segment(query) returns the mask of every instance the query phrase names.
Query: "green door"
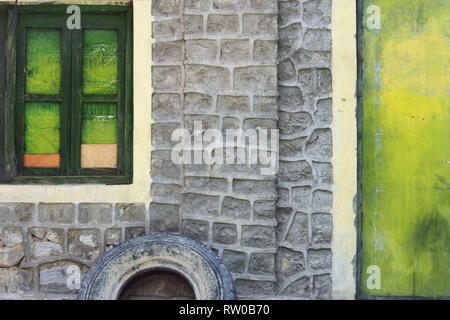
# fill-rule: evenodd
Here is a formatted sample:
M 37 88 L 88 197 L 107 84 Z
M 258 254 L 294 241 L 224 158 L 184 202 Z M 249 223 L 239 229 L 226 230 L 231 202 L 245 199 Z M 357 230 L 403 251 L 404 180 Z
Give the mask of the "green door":
M 450 0 L 361 0 L 360 7 L 360 124 L 360 205 L 360 264 L 359 291 L 362 296 L 375 296 L 450 297 L 450 99 Z

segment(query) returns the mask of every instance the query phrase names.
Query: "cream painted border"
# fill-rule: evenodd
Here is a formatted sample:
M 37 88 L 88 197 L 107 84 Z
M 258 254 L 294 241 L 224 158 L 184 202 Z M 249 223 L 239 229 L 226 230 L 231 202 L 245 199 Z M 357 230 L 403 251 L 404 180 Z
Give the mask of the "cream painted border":
M 134 107 L 133 164 L 133 183 L 129 185 L 51 185 L 0 185 L 0 202 L 89 202 L 93 203 L 100 202 L 139 202 L 150 203 L 150 188 L 151 180 L 150 175 L 151 129 L 151 94 L 152 90 L 151 81 L 151 1 L 138 0 L 133 2 L 134 26 Z M 89 1 L 98 4 L 126 2 L 128 1 Z M 80 3 L 88 3 L 84 1 L 72 1 Z M 9 1 L 0 0 L 4 3 Z
M 357 127 L 356 108 L 357 104 L 356 95 L 357 86 L 356 27 L 356 0 L 340 0 L 332 3 L 332 39 L 333 43 L 332 52 L 333 102 L 333 157 L 334 179 L 333 196 L 334 200 L 333 207 L 333 233 L 332 248 L 333 256 L 332 267 L 333 299 L 354 299 L 356 291 L 356 273 L 357 233 L 355 221 L 356 217 L 353 206 L 357 191 Z

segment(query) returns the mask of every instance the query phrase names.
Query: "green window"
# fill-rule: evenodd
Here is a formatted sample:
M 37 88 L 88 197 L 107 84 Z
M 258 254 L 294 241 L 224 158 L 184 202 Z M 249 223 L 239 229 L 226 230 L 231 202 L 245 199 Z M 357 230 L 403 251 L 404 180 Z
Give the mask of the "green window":
M 20 183 L 130 183 L 132 175 L 132 24 L 131 12 L 127 6 L 80 6 L 81 29 L 69 29 L 67 21 L 73 15 L 66 13 L 68 5 L 48 6 L 19 6 L 16 15 L 11 7 L 6 12 L 0 22 L 9 26 L 15 24 L 14 32 L 7 26 L 2 42 L 6 53 L 3 58 L 5 73 L 15 72 L 13 85 L 8 86 L 8 80 L 2 79 L 2 91 L 12 88 L 9 100 L 3 99 L 2 114 L 8 115 L 8 107 L 13 124 L 8 128 L 8 117 L 3 117 L 4 135 L 13 136 L 14 163 L 9 165 L 15 169 L 9 181 Z M 7 46 L 13 46 L 15 68 L 7 61 L 10 51 Z M 5 157 L 8 152 L 7 141 L 3 146 Z M 6 156 L 2 165 L 8 167 Z

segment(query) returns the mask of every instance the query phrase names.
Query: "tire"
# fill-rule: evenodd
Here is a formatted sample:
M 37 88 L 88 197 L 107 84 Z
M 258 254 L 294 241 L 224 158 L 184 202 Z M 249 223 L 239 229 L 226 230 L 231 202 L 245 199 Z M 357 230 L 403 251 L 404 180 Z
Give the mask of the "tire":
M 78 300 L 117 300 L 126 284 L 136 276 L 151 270 L 167 270 L 178 274 L 186 279 L 192 287 L 197 300 L 235 300 L 236 296 L 233 281 L 228 271 L 219 258 L 205 245 L 199 242 L 177 234 L 161 233 L 155 233 L 130 240 L 121 244 L 105 254 L 89 271 L 84 279 L 78 295 Z

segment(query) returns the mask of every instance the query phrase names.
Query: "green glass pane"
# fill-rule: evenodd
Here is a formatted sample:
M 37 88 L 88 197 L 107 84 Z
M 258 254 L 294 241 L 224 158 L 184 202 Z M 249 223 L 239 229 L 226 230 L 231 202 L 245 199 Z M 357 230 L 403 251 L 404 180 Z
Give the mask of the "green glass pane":
M 117 116 L 117 105 L 113 103 L 84 103 L 82 106 L 82 116 L 86 117 L 105 116 Z
M 83 77 L 82 88 L 84 94 L 113 95 L 117 94 L 118 88 L 118 35 L 117 31 L 111 30 L 85 30 L 83 38 Z
M 24 139 L 25 145 L 25 154 L 56 154 L 60 152 L 60 107 L 58 103 L 35 102 L 25 103 L 25 135 Z
M 61 31 L 54 29 L 28 29 L 26 41 L 26 93 L 31 94 L 59 94 L 61 86 Z
M 117 144 L 117 108 L 116 104 L 96 103 L 87 103 L 82 105 L 82 144 Z

